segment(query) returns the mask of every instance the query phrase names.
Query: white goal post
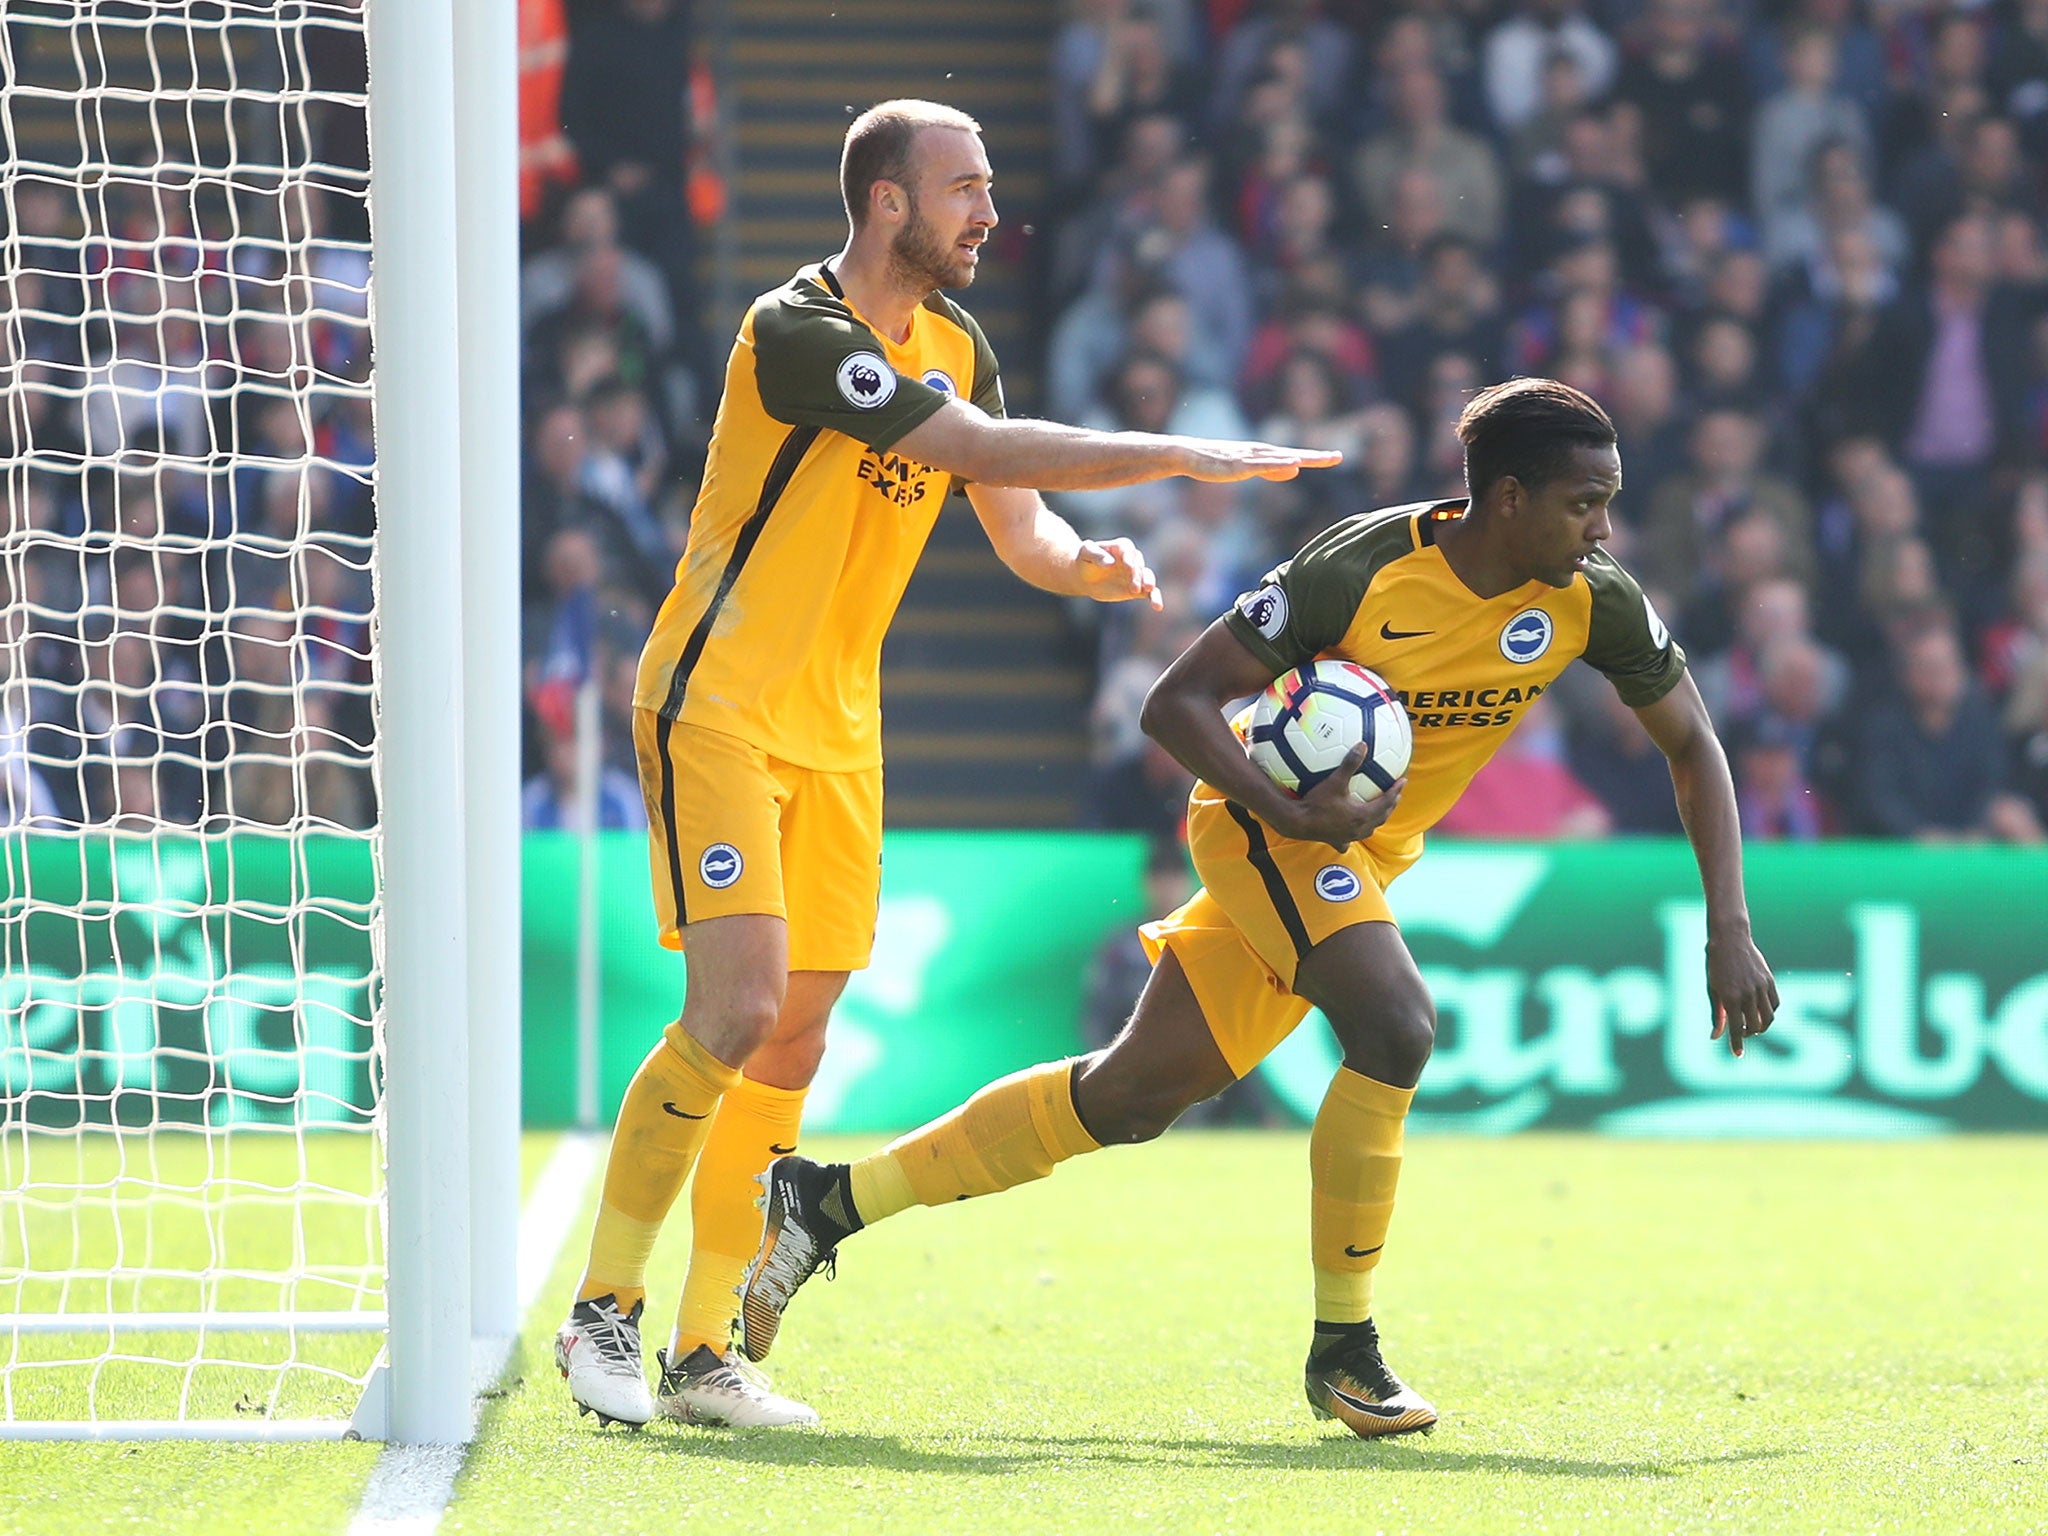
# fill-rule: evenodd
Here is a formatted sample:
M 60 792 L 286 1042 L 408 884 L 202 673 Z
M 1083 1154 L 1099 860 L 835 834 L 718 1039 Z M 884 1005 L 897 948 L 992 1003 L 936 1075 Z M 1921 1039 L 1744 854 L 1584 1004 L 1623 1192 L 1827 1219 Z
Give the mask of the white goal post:
M 8 513 L 0 559 L 0 1438 L 467 1441 L 475 1388 L 505 1370 L 517 1331 L 519 1024 L 516 0 L 10 0 L 0 11 L 0 397 L 0 484 Z

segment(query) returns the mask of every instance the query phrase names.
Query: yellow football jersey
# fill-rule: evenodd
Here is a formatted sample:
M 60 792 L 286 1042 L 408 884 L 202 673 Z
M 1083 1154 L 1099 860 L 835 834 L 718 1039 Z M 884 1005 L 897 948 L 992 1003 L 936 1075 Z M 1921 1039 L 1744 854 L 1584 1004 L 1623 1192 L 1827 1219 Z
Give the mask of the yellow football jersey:
M 900 345 L 879 334 L 853 309 L 828 265 L 818 263 L 753 303 L 734 345 L 685 552 L 642 655 L 634 703 L 674 719 L 735 735 L 798 767 L 830 771 L 864 770 L 880 763 L 879 669 L 882 639 L 951 485 L 950 476 L 891 452 L 892 446 L 956 394 L 995 416 L 1004 411 L 997 362 L 979 327 L 956 303 L 936 294 L 915 312 L 910 334 Z
M 1225 618 L 1234 635 L 1278 674 L 1323 655 L 1365 664 L 1388 681 L 1409 715 L 1415 744 L 1399 807 L 1369 840 L 1373 859 L 1391 878 L 1420 856 L 1425 832 L 1443 816 L 1506 736 L 1527 703 L 1542 694 L 1571 660 L 1581 656 L 1611 679 L 1625 702 L 1640 708 L 1664 696 L 1682 678 L 1686 659 L 1636 582 L 1609 555 L 1597 550 L 1567 588 L 1537 581 L 1492 598 L 1480 598 L 1454 573 L 1435 540 L 1440 526 L 1465 514 L 1464 500 L 1397 507 L 1346 518 L 1318 536 L 1241 598 Z

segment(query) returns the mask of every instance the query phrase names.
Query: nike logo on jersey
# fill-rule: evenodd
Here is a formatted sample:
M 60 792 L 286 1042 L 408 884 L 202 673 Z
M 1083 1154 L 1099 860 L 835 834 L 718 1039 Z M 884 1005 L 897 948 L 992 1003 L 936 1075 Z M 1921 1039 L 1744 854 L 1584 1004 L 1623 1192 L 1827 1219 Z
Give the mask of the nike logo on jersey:
M 695 1120 L 700 1120 L 706 1118 L 706 1114 L 692 1114 L 679 1109 L 671 1102 L 663 1100 L 662 1107 L 664 1111 L 674 1117 Z
M 1358 1249 L 1346 1244 L 1344 1251 L 1347 1256 L 1354 1257 L 1364 1257 L 1379 1252 L 1385 1244 L 1366 1249 Z
M 1389 623 L 1383 622 L 1380 632 L 1381 639 L 1393 641 L 1426 636 L 1432 633 L 1431 631 L 1398 631 L 1393 629 Z
M 793 1146 L 784 1146 L 771 1143 L 770 1150 L 772 1154 L 779 1156 L 793 1155 L 797 1149 Z

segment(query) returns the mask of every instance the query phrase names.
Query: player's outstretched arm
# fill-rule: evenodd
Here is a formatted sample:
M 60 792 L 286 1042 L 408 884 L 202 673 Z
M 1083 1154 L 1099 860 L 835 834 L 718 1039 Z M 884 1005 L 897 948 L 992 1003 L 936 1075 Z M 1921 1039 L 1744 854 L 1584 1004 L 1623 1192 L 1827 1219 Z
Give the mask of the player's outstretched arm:
M 1122 537 L 1104 542 L 1082 539 L 1069 523 L 1048 508 L 1035 490 L 978 484 L 968 486 L 968 496 L 999 558 L 1023 580 L 1044 590 L 1106 602 L 1146 599 L 1156 611 L 1163 606 L 1154 576 L 1134 542 Z
M 1395 809 L 1406 780 L 1399 780 L 1386 792 L 1367 802 L 1353 800 L 1348 784 L 1368 753 L 1363 744 L 1355 749 L 1343 766 L 1301 798 L 1288 794 L 1253 764 L 1221 713 L 1227 703 L 1260 692 L 1273 680 L 1267 664 L 1251 653 L 1222 620 L 1217 620 L 1171 664 L 1146 697 L 1140 726 L 1185 768 L 1289 838 L 1326 842 L 1341 850 L 1369 836 Z
M 893 448 L 904 457 L 980 484 L 1051 491 L 1103 489 L 1182 475 L 1213 482 L 1293 478 L 1301 469 L 1332 466 L 1342 461 L 1338 452 L 1129 432 L 1108 433 L 1036 420 L 993 417 L 955 398 L 904 436 Z
M 1738 809 L 1728 765 L 1693 679 L 1686 673 L 1666 696 L 1635 711 L 1669 762 L 1681 818 L 1701 871 L 1708 916 L 1707 981 L 1716 1039 L 1726 1037 L 1734 1055 L 1742 1055 L 1744 1038 L 1768 1030 L 1780 1000 L 1770 968 L 1753 941 L 1743 885 Z

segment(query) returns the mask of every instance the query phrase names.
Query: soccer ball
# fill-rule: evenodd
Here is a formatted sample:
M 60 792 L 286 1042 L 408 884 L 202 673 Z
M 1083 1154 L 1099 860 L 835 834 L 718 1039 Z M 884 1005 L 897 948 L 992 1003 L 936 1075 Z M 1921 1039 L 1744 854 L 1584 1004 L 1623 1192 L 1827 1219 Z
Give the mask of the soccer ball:
M 1387 683 L 1371 670 L 1350 661 L 1320 659 L 1278 677 L 1254 703 L 1246 731 L 1246 746 L 1250 759 L 1286 790 L 1303 795 L 1339 767 L 1347 753 L 1360 742 L 1367 744 L 1368 756 L 1348 787 L 1354 800 L 1369 801 L 1384 792 L 1407 770 L 1413 745 L 1409 719 Z

